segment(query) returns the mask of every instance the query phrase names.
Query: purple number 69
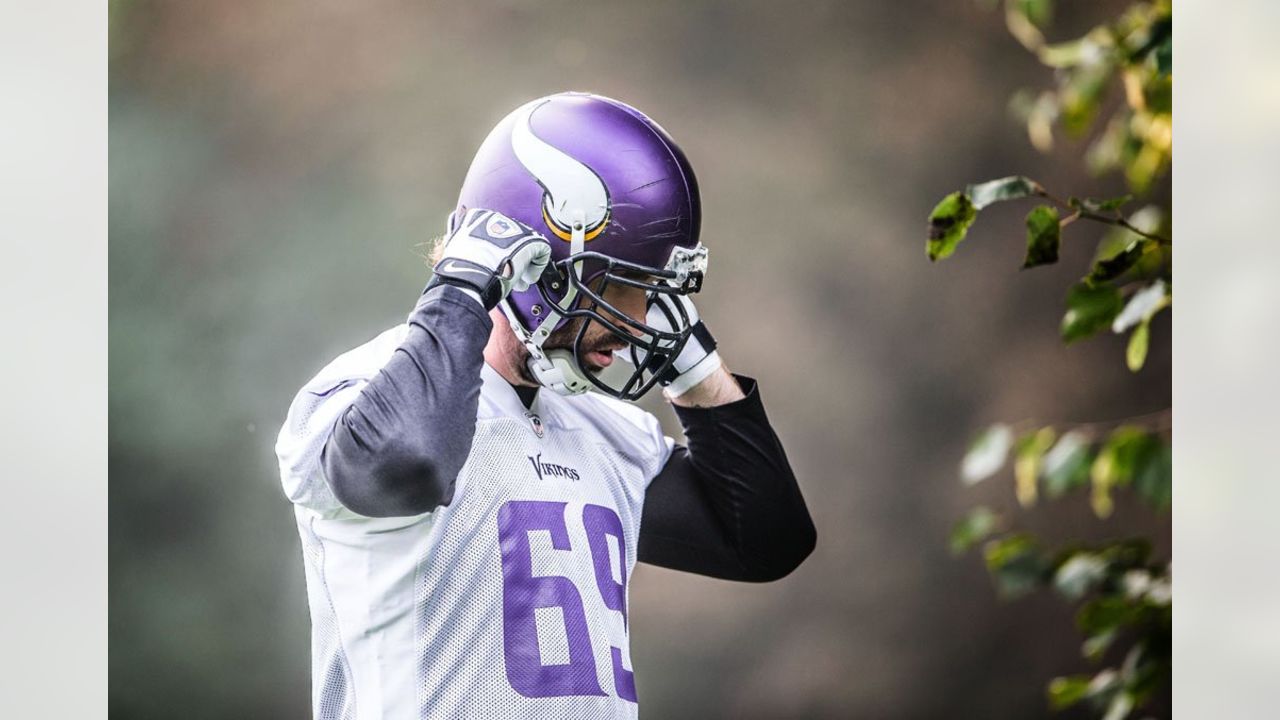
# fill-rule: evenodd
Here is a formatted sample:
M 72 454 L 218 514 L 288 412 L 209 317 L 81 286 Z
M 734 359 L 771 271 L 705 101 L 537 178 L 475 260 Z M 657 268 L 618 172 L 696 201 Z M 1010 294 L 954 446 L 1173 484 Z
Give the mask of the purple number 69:
M 498 520 L 503 576 L 503 630 L 506 673 L 512 688 L 525 697 L 604 696 L 596 670 L 581 594 L 569 578 L 558 576 L 533 576 L 529 542 L 529 531 L 548 531 L 554 551 L 572 551 L 564 516 L 567 503 L 543 501 L 509 501 L 499 509 Z M 626 626 L 625 545 L 620 519 L 612 509 L 597 505 L 585 505 L 583 515 L 598 588 L 605 607 L 621 613 Z M 562 611 L 568 648 L 568 663 L 544 665 L 538 643 L 536 609 L 558 607 Z M 633 674 L 621 666 L 621 648 L 611 647 L 616 694 L 624 699 L 636 702 Z M 606 535 L 613 535 L 617 541 L 621 583 L 614 579 Z

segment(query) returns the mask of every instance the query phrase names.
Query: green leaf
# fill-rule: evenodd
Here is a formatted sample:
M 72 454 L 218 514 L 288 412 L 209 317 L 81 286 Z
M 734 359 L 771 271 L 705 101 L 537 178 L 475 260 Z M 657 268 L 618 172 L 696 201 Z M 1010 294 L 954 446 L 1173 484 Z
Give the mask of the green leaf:
M 1040 29 L 1046 29 L 1051 20 L 1053 8 L 1051 0 L 1016 0 L 1017 9 L 1033 24 Z
M 1097 551 L 1098 555 L 1102 557 L 1115 569 L 1126 569 L 1142 566 L 1146 564 L 1151 554 L 1151 545 L 1148 540 L 1141 538 L 1131 538 L 1126 540 L 1113 543 Z
M 964 193 L 957 191 L 945 197 L 933 210 L 929 218 L 929 235 L 926 248 L 929 259 L 934 261 L 950 256 L 961 241 L 976 218 L 977 211 L 972 203 Z
M 1171 16 L 1156 18 L 1146 30 L 1144 41 L 1129 53 L 1129 62 L 1141 62 L 1148 53 L 1159 50 L 1172 36 L 1172 23 Z
M 1115 453 L 1116 457 L 1118 478 L 1123 483 L 1127 483 L 1131 477 L 1136 466 L 1136 462 L 1144 448 L 1153 443 L 1158 441 L 1143 428 L 1126 424 L 1114 430 L 1109 437 L 1105 448 Z
M 1121 676 L 1125 686 L 1125 693 L 1132 697 L 1135 707 L 1142 705 L 1163 685 L 1168 681 L 1171 668 L 1166 657 L 1159 657 L 1157 653 L 1152 653 L 1147 643 L 1138 643 L 1129 652 L 1121 666 Z M 1161 634 L 1166 638 L 1162 641 L 1166 644 L 1169 632 L 1167 625 Z
M 1086 675 L 1076 675 L 1072 676 L 1053 678 L 1048 687 L 1048 694 L 1050 706 L 1054 710 L 1061 710 L 1072 706 L 1087 697 L 1090 693 L 1091 677 Z
M 1096 515 L 1101 518 L 1109 517 L 1113 506 L 1111 495 L 1112 488 L 1126 485 L 1132 480 L 1138 459 L 1150 444 L 1160 442 L 1141 428 L 1130 426 L 1123 426 L 1112 432 L 1100 451 L 1091 468 L 1091 478 L 1093 486 L 1092 503 Z
M 1093 259 L 1095 263 L 1112 258 L 1128 249 L 1136 242 L 1141 239 L 1141 236 L 1125 228 L 1118 226 L 1111 226 L 1100 240 Z
M 1055 589 L 1068 600 L 1073 601 L 1079 600 L 1092 590 L 1106 577 L 1107 563 L 1096 555 L 1086 552 L 1079 552 L 1070 556 L 1055 572 L 1053 581 Z
M 1128 718 L 1134 707 L 1134 698 L 1129 692 L 1119 692 L 1112 699 L 1102 720 L 1124 720 Z
M 1117 637 L 1117 631 L 1108 631 L 1088 636 L 1082 645 L 1082 653 L 1085 658 L 1096 661 L 1101 658 L 1106 651 Z
M 1005 7 L 1005 16 L 1006 26 L 1011 35 L 1028 50 L 1034 52 L 1045 44 L 1044 34 L 1027 17 L 1019 6 L 1017 0 L 1006 0 Z
M 961 475 L 966 485 L 975 484 L 993 475 L 1003 467 L 1013 442 L 1013 431 L 1007 424 L 997 423 L 984 430 L 973 443 L 962 462 Z
M 1068 294 L 1067 301 L 1068 309 L 1062 320 L 1061 334 L 1065 342 L 1069 343 L 1090 336 L 1107 327 L 1121 310 L 1122 300 L 1119 290 L 1109 285 L 1092 286 L 1083 282 L 1072 287 Z
M 967 551 L 977 543 L 985 539 L 999 528 L 1000 518 L 995 512 L 984 506 L 979 506 L 972 510 L 955 525 L 950 536 L 950 546 L 953 553 L 960 554 Z
M 1111 280 L 1130 270 L 1143 274 L 1152 274 L 1158 271 L 1162 262 L 1162 253 L 1158 244 L 1138 233 L 1121 226 L 1112 226 L 1103 237 L 1095 254 L 1093 272 L 1097 275 L 1089 278 L 1094 281 Z M 1146 205 L 1136 211 L 1128 218 L 1128 222 L 1136 228 L 1148 233 L 1159 233 L 1166 230 L 1163 211 L 1155 205 Z M 1119 257 L 1128 252 L 1129 257 Z
M 965 190 L 965 194 L 970 200 L 976 210 L 980 210 L 994 203 L 1004 201 L 1023 198 L 1038 194 L 1043 190 L 1039 184 L 1032 180 L 1023 176 L 1010 176 L 982 183 L 969 185 Z
M 1059 108 L 1056 94 L 1046 90 L 1035 96 L 1027 92 L 1015 96 L 1011 101 L 1011 112 L 1025 124 L 1029 140 L 1036 149 L 1045 153 L 1050 152 L 1053 147 L 1053 125 L 1058 116 Z
M 1143 97 L 1147 110 L 1156 114 L 1170 115 L 1172 111 L 1172 77 L 1166 74 L 1148 77 L 1142 86 Z
M 1052 427 L 1045 427 L 1024 436 L 1018 442 L 1015 457 L 1015 484 L 1017 500 L 1024 507 L 1029 507 L 1035 503 L 1037 496 L 1037 484 L 1042 457 L 1053 444 L 1057 434 Z
M 1163 75 L 1171 75 L 1172 71 L 1172 37 L 1170 36 L 1163 41 L 1155 50 L 1156 63 L 1158 72 Z
M 1023 269 L 1058 262 L 1060 239 L 1060 216 L 1057 209 L 1046 205 L 1042 205 L 1033 209 L 1026 217 L 1027 235 L 1027 249 Z
M 1098 56 L 1100 52 L 1105 51 L 1094 38 L 1086 36 L 1077 39 L 1060 43 L 1043 45 L 1037 54 L 1042 63 L 1054 68 L 1069 68 L 1090 61 Z
M 1140 238 L 1131 243 L 1128 247 L 1113 255 L 1096 261 L 1090 273 L 1086 278 L 1086 282 L 1093 284 L 1110 281 L 1118 278 L 1137 264 L 1149 247 L 1155 245 L 1151 241 Z
M 1061 122 L 1063 127 L 1069 134 L 1077 136 L 1083 135 L 1090 127 L 1096 117 L 1112 78 L 1112 65 L 1105 63 L 1083 64 L 1069 70 L 1060 86 L 1059 94 L 1062 104 Z
M 1045 489 L 1050 498 L 1058 498 L 1072 489 L 1085 486 L 1089 479 L 1089 470 L 1093 457 L 1087 437 L 1079 431 L 1069 431 L 1062 436 L 1050 451 L 1045 454 L 1042 465 Z
M 1157 242 L 1121 226 L 1111 226 L 1101 239 L 1094 255 L 1091 273 L 1085 281 L 1095 283 L 1117 279 L 1128 271 L 1136 277 L 1169 276 L 1168 262 L 1171 248 L 1164 248 Z M 1145 232 L 1157 233 L 1168 230 L 1164 225 L 1162 212 L 1154 206 L 1146 206 L 1134 213 L 1128 221 Z
M 1099 175 L 1115 169 L 1119 167 L 1131 141 L 1132 133 L 1129 123 L 1120 114 L 1114 115 L 1086 151 L 1084 159 L 1086 166 L 1092 174 Z
M 1046 582 L 1050 568 L 1049 563 L 1033 540 L 1027 535 L 1014 535 L 1002 539 L 989 541 L 984 547 L 985 562 L 996 583 L 999 592 L 1006 600 L 1022 596 Z
M 1077 626 L 1082 632 L 1091 635 L 1114 631 L 1123 626 L 1131 624 L 1137 619 L 1142 610 L 1122 597 L 1114 596 L 1102 596 L 1089 601 L 1081 607 L 1076 617 Z
M 1110 516 L 1114 508 L 1114 502 L 1111 495 L 1111 489 L 1115 485 L 1114 452 L 1104 449 L 1094 460 L 1091 469 L 1092 490 L 1091 495 L 1091 506 L 1096 516 L 1100 518 L 1106 518 Z
M 1134 330 L 1130 337 L 1126 352 L 1126 363 L 1131 372 L 1138 372 L 1144 365 L 1148 351 L 1150 326 L 1149 321 L 1144 320 Z
M 1157 441 L 1148 444 L 1142 448 L 1135 460 L 1133 483 L 1134 490 L 1157 510 L 1164 511 L 1170 506 L 1172 498 L 1172 459 L 1170 446 L 1162 441 Z

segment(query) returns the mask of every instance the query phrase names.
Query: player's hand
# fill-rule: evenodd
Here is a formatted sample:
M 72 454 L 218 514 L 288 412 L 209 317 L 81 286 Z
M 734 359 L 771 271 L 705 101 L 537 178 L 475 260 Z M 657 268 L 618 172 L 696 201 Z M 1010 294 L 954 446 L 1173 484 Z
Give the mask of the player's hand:
M 526 225 L 497 212 L 481 209 L 470 209 L 447 240 L 441 260 L 435 265 L 435 275 L 428 287 L 440 284 L 451 284 L 473 292 L 486 309 L 492 309 L 511 292 L 526 290 L 540 278 L 551 259 L 551 247 L 545 238 Z
M 682 350 L 672 365 L 658 380 L 670 397 L 679 397 L 708 377 L 722 366 L 714 338 L 701 320 L 691 299 L 686 295 L 671 295 L 653 292 L 649 297 L 646 324 L 664 331 L 675 331 L 679 323 L 680 315 L 675 305 L 679 302 L 693 329 Z M 644 362 L 639 358 L 633 358 L 637 362 Z

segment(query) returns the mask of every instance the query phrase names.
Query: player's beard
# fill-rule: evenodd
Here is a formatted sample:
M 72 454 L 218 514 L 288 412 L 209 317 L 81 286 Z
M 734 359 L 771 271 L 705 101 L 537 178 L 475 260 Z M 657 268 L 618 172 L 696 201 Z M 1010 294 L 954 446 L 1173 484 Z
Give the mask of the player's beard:
M 584 317 L 575 317 L 563 326 L 553 332 L 543 344 L 543 350 L 563 349 L 572 353 L 576 337 L 584 322 L 590 322 L 580 348 L 579 357 L 585 357 L 587 353 L 595 351 L 607 354 L 627 346 L 612 333 L 596 322 Z M 528 353 L 525 349 L 522 360 L 518 365 L 518 371 L 522 380 L 534 386 L 539 384 L 528 366 Z M 597 375 L 604 368 L 588 363 L 582 363 L 581 370 Z

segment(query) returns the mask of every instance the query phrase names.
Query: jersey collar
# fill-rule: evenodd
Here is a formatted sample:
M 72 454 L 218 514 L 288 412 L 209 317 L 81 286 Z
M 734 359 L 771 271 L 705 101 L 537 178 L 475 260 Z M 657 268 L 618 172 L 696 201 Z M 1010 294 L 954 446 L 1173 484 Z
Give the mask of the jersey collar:
M 538 393 L 530 407 L 526 407 L 515 388 L 492 367 L 486 362 L 482 367 L 481 376 L 484 394 L 499 406 L 503 413 L 512 417 L 521 418 L 528 412 L 541 412 L 541 398 L 544 393 Z

